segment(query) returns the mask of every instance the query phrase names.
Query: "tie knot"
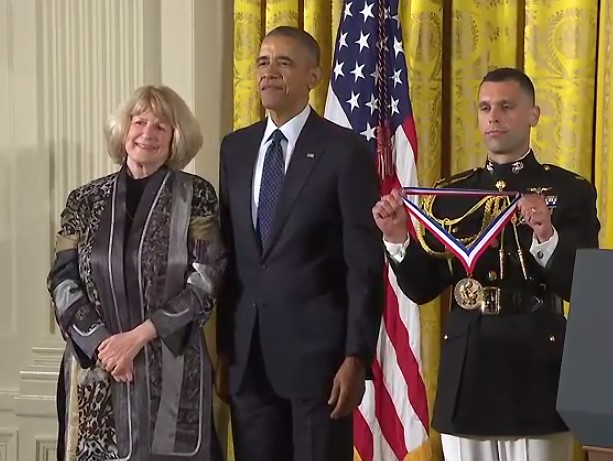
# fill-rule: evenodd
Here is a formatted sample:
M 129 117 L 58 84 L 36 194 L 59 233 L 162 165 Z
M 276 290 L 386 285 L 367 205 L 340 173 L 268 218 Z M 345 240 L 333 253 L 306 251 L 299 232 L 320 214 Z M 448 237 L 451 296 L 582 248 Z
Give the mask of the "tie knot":
M 271 139 L 272 143 L 282 143 L 280 142 L 286 139 L 286 138 L 280 129 L 276 129 L 271 135 L 269 139 Z

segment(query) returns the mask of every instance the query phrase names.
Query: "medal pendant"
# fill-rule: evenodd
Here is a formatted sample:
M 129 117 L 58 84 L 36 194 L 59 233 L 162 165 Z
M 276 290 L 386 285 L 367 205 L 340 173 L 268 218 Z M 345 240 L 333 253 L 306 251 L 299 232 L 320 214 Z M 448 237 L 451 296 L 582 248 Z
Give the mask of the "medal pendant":
M 481 284 L 476 280 L 470 277 L 468 277 L 459 281 L 454 288 L 454 297 L 459 306 L 466 310 L 473 310 L 480 309 L 484 301 L 484 290 Z

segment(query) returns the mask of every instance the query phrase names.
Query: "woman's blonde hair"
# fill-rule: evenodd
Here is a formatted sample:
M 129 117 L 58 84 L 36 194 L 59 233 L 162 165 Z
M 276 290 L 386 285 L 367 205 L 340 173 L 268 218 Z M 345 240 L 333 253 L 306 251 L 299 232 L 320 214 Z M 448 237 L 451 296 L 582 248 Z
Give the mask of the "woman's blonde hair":
M 116 113 L 109 120 L 105 128 L 105 134 L 108 153 L 115 162 L 120 164 L 124 162 L 127 154 L 125 150 L 125 140 L 130 128 L 132 117 L 150 111 L 158 118 L 171 126 L 172 134 L 169 156 L 165 164 L 171 169 L 182 169 L 193 159 L 203 144 L 203 139 L 199 123 L 183 99 L 173 90 L 166 86 L 159 86 L 147 85 L 138 88 L 128 100 L 120 106 Z

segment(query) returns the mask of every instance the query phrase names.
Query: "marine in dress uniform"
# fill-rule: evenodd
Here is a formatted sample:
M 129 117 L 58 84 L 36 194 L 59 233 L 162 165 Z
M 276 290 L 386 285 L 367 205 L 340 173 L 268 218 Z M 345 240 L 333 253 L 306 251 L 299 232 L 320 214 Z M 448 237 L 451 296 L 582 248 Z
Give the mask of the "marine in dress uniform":
M 432 427 L 441 433 L 445 459 L 451 461 L 528 461 L 565 461 L 572 457 L 572 437 L 555 408 L 566 324 L 562 301 L 570 298 L 575 255 L 577 248 L 598 247 L 599 223 L 596 212 L 596 190 L 586 179 L 560 167 L 539 163 L 531 149 L 516 161 L 498 164 L 488 158 L 485 165 L 439 182 L 435 187 L 521 192 L 520 211 L 480 256 L 472 274 L 429 233 L 418 229 L 417 238 L 408 238 L 402 243 L 385 242 L 390 264 L 404 293 L 417 304 L 430 302 L 451 287 L 451 304 L 445 325 Z M 504 197 L 432 196 L 423 201 L 423 210 L 468 247 L 491 221 L 508 206 L 509 199 Z M 540 243 L 533 228 L 524 218 L 536 212 L 549 214 L 554 234 Z M 396 195 L 382 198 L 395 226 L 407 220 Z M 379 203 L 372 211 L 386 236 L 385 214 Z

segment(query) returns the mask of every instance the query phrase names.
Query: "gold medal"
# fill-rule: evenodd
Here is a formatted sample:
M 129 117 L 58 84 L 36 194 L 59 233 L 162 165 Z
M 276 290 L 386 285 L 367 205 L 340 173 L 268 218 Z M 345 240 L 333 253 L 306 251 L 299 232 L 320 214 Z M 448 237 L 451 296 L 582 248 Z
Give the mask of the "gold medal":
M 454 297 L 459 306 L 466 310 L 475 310 L 481 308 L 484 300 L 484 291 L 482 285 L 476 280 L 470 277 L 468 277 L 459 281 L 454 288 Z

